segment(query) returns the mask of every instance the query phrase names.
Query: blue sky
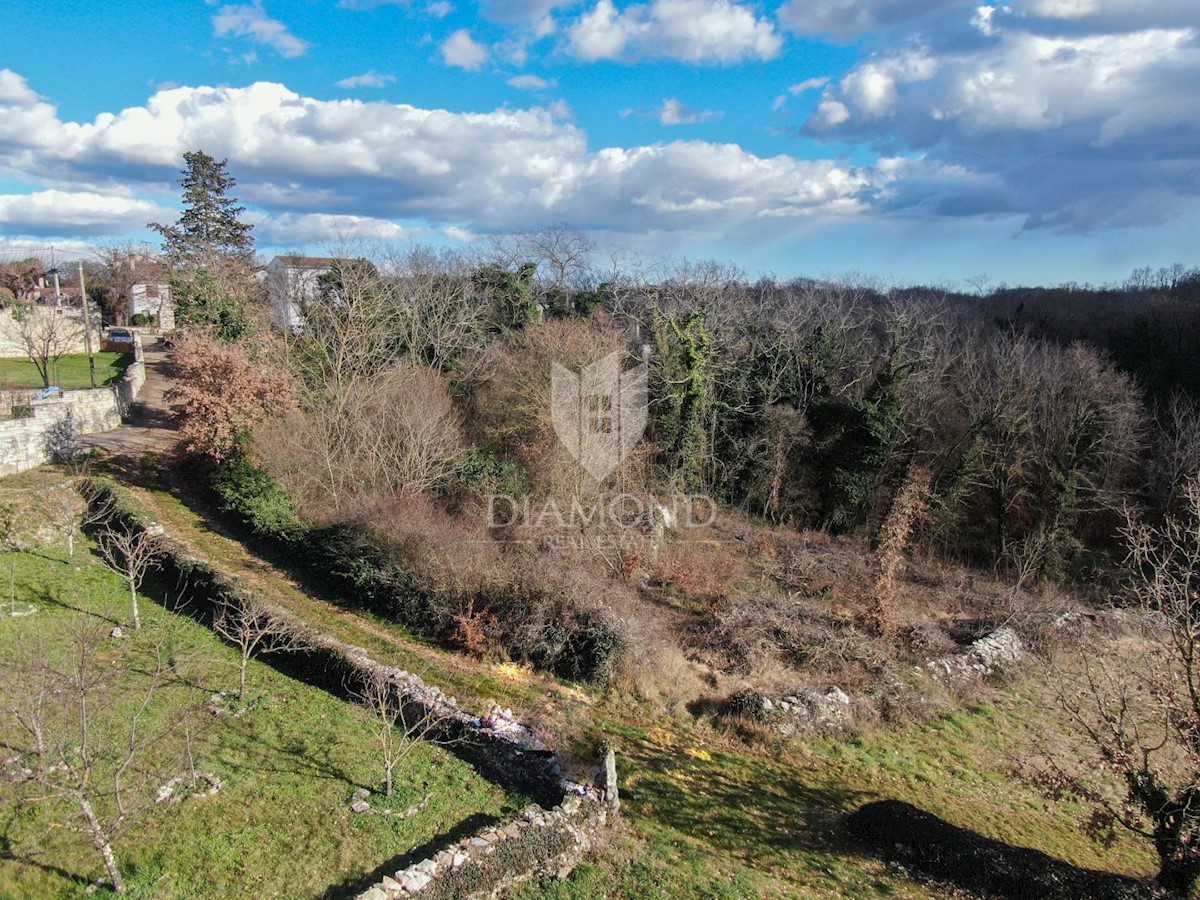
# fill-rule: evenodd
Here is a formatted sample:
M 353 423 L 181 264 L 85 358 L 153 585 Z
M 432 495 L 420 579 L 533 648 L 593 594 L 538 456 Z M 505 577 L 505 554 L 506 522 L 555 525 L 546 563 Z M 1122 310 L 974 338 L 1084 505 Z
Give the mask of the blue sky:
M 144 223 L 174 219 L 182 152 L 196 147 L 229 161 L 261 250 L 320 250 L 344 236 L 468 246 L 490 234 L 566 222 L 631 257 L 717 258 L 781 276 L 862 273 L 897 282 L 957 282 L 983 274 L 1008 283 L 1119 280 L 1137 265 L 1200 264 L 1200 3 L 1188 0 L 1016 0 L 994 5 L 958 0 L 480 0 L 283 0 L 188 2 L 86 4 L 6 0 L 0 23 L 0 253 L 54 244 L 82 254 L 90 244 L 120 239 L 151 240 Z

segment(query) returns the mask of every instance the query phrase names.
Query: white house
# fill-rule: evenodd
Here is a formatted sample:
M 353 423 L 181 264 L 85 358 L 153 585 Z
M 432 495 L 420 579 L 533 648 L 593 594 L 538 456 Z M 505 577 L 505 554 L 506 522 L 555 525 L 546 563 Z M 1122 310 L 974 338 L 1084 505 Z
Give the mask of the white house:
M 266 281 L 271 313 L 271 323 L 277 327 L 298 330 L 303 322 L 301 304 L 317 295 L 318 277 L 329 272 L 335 262 L 334 258 L 284 255 L 274 257 L 266 268 Z
M 154 283 L 138 282 L 130 285 L 128 291 L 128 313 L 131 321 L 136 314 L 148 314 L 162 331 L 169 331 L 175 328 L 175 312 L 170 285 L 166 283 Z

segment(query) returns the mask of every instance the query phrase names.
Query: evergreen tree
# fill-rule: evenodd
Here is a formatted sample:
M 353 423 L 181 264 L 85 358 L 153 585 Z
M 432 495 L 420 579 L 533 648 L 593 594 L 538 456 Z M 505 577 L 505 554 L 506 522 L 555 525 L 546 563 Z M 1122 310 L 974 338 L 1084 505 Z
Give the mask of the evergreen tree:
M 221 341 L 229 342 L 243 339 L 253 331 L 253 309 L 262 289 L 254 282 L 252 270 L 253 239 L 250 233 L 253 226 L 238 219 L 244 210 L 229 193 L 236 183 L 226 170 L 228 160 L 217 161 L 201 150 L 184 153 L 186 167 L 179 182 L 183 189 L 183 211 L 175 225 L 150 224 L 150 228 L 162 234 L 164 252 L 173 269 L 172 292 L 176 306 L 176 322 L 183 327 L 209 328 Z
M 238 220 L 244 210 L 229 193 L 237 182 L 227 171 L 227 159 L 219 162 L 201 150 L 184 153 L 186 167 L 179 182 L 183 189 L 183 211 L 177 223 L 169 226 L 153 223 L 148 226 L 162 235 L 165 253 L 174 261 L 191 263 L 198 266 L 211 265 L 214 260 L 229 257 L 248 259 L 253 251 L 252 225 Z

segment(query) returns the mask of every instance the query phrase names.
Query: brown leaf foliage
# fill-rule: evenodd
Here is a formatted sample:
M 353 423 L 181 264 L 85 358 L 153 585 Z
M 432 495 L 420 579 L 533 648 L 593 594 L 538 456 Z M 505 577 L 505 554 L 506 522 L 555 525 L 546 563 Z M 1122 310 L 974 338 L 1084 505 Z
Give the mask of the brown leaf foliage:
M 166 399 L 177 406 L 176 415 L 186 448 L 216 460 L 225 459 L 234 451 L 238 435 L 270 416 L 285 412 L 294 406 L 291 381 L 286 374 L 255 360 L 239 345 L 226 345 L 203 333 L 195 332 L 181 337 L 174 347 L 173 364 L 176 385 L 166 394 Z

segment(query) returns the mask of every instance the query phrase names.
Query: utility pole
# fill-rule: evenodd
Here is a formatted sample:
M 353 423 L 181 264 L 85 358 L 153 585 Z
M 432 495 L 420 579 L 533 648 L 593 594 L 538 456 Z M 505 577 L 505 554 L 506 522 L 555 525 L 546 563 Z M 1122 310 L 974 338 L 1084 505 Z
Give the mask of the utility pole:
M 59 276 L 56 259 L 56 247 L 52 245 L 50 248 L 51 252 L 51 273 L 53 276 L 53 280 L 55 295 L 55 303 L 56 307 L 61 306 L 61 296 Z
M 89 304 L 86 291 L 83 266 L 81 260 L 78 264 L 81 304 L 84 323 L 85 337 L 85 345 L 88 357 L 90 379 L 92 388 L 97 388 L 95 368 L 94 352 L 91 329 Z

